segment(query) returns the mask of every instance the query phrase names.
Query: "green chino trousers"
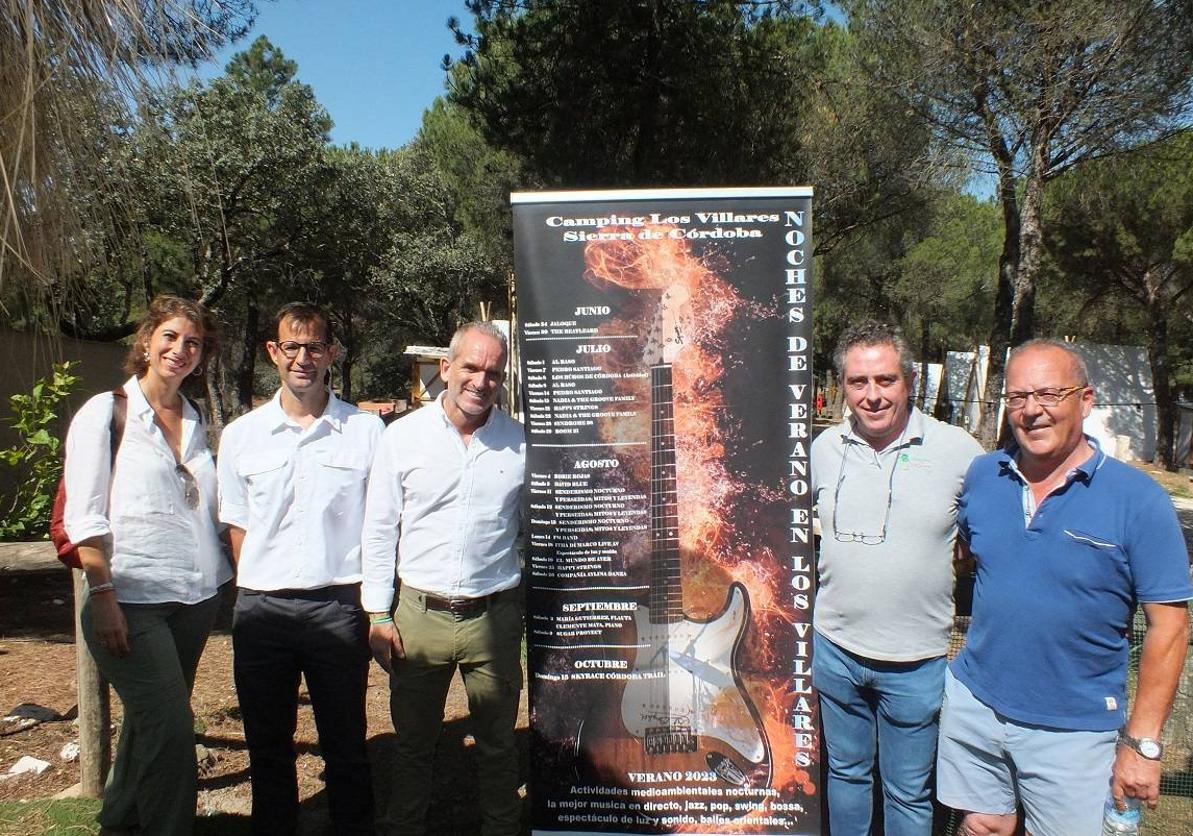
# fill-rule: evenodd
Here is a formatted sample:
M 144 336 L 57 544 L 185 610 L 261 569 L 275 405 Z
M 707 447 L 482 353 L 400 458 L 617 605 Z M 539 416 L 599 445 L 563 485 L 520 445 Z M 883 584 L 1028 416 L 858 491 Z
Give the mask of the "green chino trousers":
M 403 586 L 394 618 L 404 645 L 405 659 L 397 660 L 391 680 L 391 714 L 396 734 L 397 759 L 394 796 L 390 801 L 386 818 L 393 833 L 403 836 L 419 836 L 437 831 L 435 823 L 427 823 L 435 748 L 441 732 L 447 694 L 454 671 L 459 666 L 467 694 L 475 749 L 483 836 L 514 836 L 520 832 L 521 805 L 515 727 L 522 683 L 521 650 L 523 623 L 520 587 L 495 594 L 484 612 L 469 617 L 427 608 L 425 593 Z

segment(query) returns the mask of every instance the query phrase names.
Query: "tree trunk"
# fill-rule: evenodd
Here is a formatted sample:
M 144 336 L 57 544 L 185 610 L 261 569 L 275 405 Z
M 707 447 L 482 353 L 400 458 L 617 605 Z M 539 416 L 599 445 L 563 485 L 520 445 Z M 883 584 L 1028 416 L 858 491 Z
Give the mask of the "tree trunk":
M 919 408 L 923 411 L 926 407 L 926 403 L 928 379 L 928 358 L 930 343 L 930 323 L 928 317 L 924 316 L 921 320 L 920 349 L 920 358 L 919 379 L 916 384 L 917 400 Z
M 345 307 L 345 314 L 340 328 L 341 334 L 341 342 L 344 349 L 341 362 L 342 385 L 341 390 L 341 396 L 344 401 L 351 403 L 353 399 L 352 374 L 357 352 L 353 319 L 353 305 L 349 299 Z
M 989 340 L 989 357 L 979 429 L 979 441 L 989 450 L 1000 441 L 997 400 L 1002 391 L 1005 378 L 1005 356 L 1011 341 L 1014 293 L 1020 258 L 1020 217 L 1014 177 L 1009 164 L 999 166 L 999 196 L 1004 222 L 1004 242 L 1000 257 L 992 324 Z
M 241 412 L 250 410 L 252 406 L 260 313 L 255 295 L 250 288 L 246 296 L 247 304 L 241 357 L 237 372 L 236 387 L 237 404 Z
M 228 417 L 223 397 L 222 382 L 223 373 L 222 360 L 218 352 L 211 359 L 208 365 L 206 380 L 207 397 L 209 409 L 209 432 L 213 434 L 218 438 L 222 432 Z
M 1019 264 L 1015 276 L 1015 289 L 1012 309 L 1010 346 L 1018 346 L 1034 337 L 1034 301 L 1043 248 L 1042 229 L 1042 214 L 1043 182 L 1041 172 L 1045 161 L 1035 158 L 1027 178 L 1025 193 L 1021 208 L 1019 232 Z
M 1168 299 L 1154 287 L 1155 279 L 1150 270 L 1144 281 L 1147 291 L 1148 344 L 1147 348 L 1156 404 L 1157 430 L 1154 464 L 1170 471 L 1175 470 L 1173 463 L 1173 430 L 1175 411 L 1169 373 L 1168 348 Z

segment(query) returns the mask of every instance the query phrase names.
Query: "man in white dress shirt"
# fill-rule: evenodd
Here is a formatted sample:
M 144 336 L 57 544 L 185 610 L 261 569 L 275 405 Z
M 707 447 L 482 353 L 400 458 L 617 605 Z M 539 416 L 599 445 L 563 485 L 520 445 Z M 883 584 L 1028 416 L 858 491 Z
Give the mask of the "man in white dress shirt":
M 366 750 L 365 698 L 369 659 L 367 619 L 361 605 L 361 530 L 370 462 L 382 429 L 381 420 L 340 401 L 326 386 L 326 375 L 336 353 L 327 318 L 316 306 L 293 302 L 278 311 L 276 337 L 266 345 L 280 376 L 280 389 L 272 400 L 228 425 L 219 450 L 220 519 L 228 524 L 240 587 L 233 621 L 234 671 L 250 757 L 253 834 L 294 834 L 297 829 L 298 801 L 294 743 L 300 676 L 304 676 L 319 732 L 331 818 L 337 834 L 373 833 L 373 792 Z
M 520 650 L 523 627 L 519 564 L 514 545 L 520 522 L 520 500 L 524 467 L 523 427 L 494 406 L 505 375 L 508 348 L 504 334 L 489 323 L 470 323 L 456 331 L 440 372 L 447 388 L 438 401 L 394 422 L 384 431 L 370 476 L 364 528 L 364 606 L 369 612 L 372 655 L 391 675 L 391 714 L 397 735 L 396 798 L 391 800 L 388 819 L 397 834 L 425 834 L 433 755 L 442 724 L 444 704 L 453 672 L 460 668 L 467 692 L 476 750 L 483 836 L 519 834 L 521 808 L 514 730 L 522 681 Z M 397 609 L 393 609 L 395 561 L 399 588 Z

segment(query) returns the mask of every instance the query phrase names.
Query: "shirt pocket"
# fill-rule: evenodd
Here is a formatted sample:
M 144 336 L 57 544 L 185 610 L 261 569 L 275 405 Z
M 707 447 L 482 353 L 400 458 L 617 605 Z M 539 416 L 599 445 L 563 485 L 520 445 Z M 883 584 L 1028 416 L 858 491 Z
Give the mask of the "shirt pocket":
M 1067 580 L 1085 589 L 1093 589 L 1118 586 L 1122 577 L 1129 576 L 1125 549 L 1110 536 L 1091 530 L 1068 527 L 1062 530 L 1061 539 L 1067 560 L 1061 564 Z
M 237 474 L 245 483 L 250 507 L 261 509 L 275 506 L 281 499 L 285 490 L 289 472 L 289 455 L 283 451 L 271 451 L 271 452 L 243 455 L 237 463 Z
M 340 514 L 349 507 L 363 507 L 364 491 L 369 472 L 370 462 L 367 457 L 358 453 L 335 451 L 321 451 L 317 458 L 318 466 L 317 476 L 320 494 L 331 507 L 328 509 Z
M 1079 529 L 1065 528 L 1064 535 L 1072 541 L 1096 549 L 1112 552 L 1120 549 L 1120 546 L 1111 539 L 1105 536 L 1087 533 Z

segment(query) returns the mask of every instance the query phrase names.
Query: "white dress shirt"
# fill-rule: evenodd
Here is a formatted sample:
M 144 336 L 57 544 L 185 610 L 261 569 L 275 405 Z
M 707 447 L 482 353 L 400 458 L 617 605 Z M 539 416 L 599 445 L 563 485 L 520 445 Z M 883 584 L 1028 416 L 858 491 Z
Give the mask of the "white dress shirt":
M 525 443 L 522 425 L 494 407 L 485 424 L 474 432 L 467 446 L 445 413 L 440 399 L 394 422 L 384 431 L 370 477 L 363 536 L 364 556 L 363 606 L 369 611 L 384 611 L 392 605 L 394 589 L 395 546 L 398 578 L 405 585 L 446 597 L 479 597 L 514 587 L 520 582 L 520 569 L 514 546 L 520 525 L 520 502 L 525 463 Z
M 332 393 L 322 415 L 304 429 L 282 410 L 279 393 L 270 401 L 231 423 L 222 436 L 219 454 L 220 520 L 246 531 L 238 562 L 238 586 L 259 591 L 310 589 L 361 582 L 361 529 L 370 462 L 383 425 L 380 419 L 343 402 Z
M 118 602 L 127 603 L 197 603 L 212 597 L 233 574 L 218 537 L 215 466 L 200 416 L 186 399 L 183 404 L 182 463 L 194 477 L 200 492 L 198 509 L 188 507 L 185 480 L 176 472 L 177 461 L 135 376 L 122 385 L 127 397 L 127 419 L 114 470 L 111 461 L 110 430 L 114 398 L 110 392 L 92 396 L 76 414 L 67 433 L 64 475 L 68 490 L 63 519 L 68 536 L 76 544 L 93 537 L 111 537 L 110 568 Z

